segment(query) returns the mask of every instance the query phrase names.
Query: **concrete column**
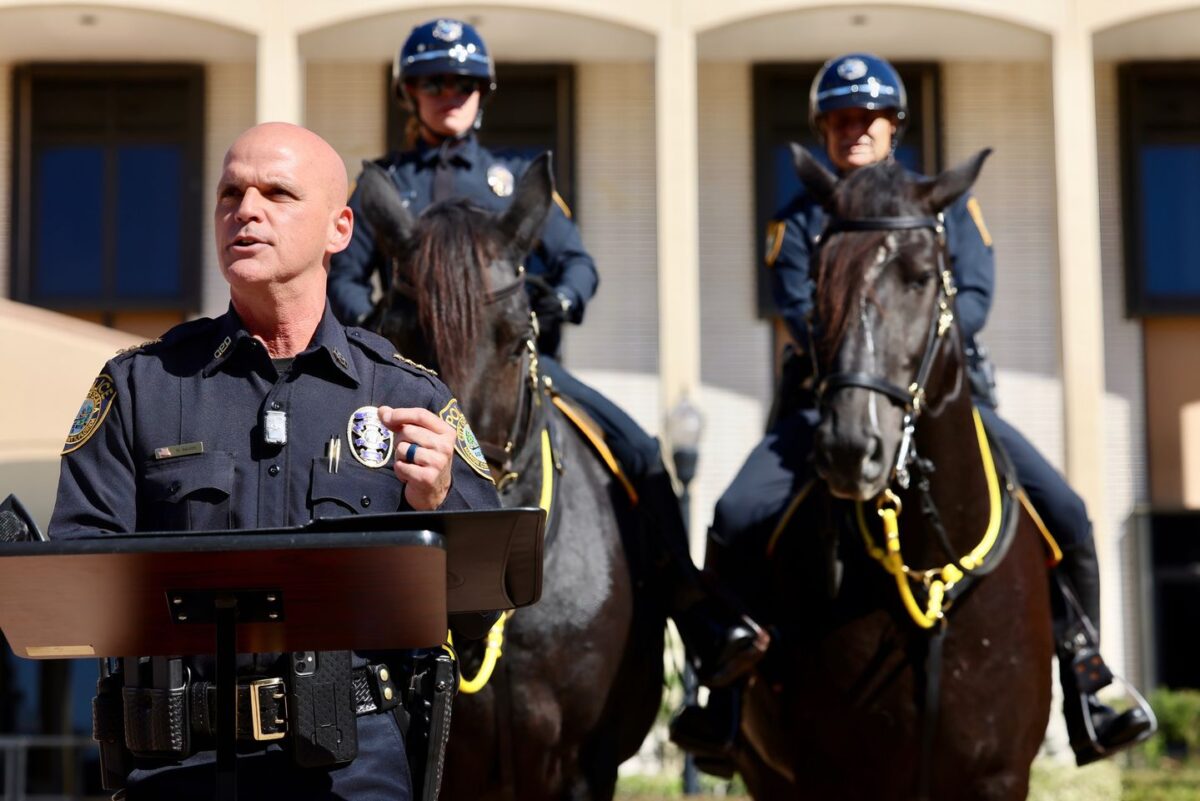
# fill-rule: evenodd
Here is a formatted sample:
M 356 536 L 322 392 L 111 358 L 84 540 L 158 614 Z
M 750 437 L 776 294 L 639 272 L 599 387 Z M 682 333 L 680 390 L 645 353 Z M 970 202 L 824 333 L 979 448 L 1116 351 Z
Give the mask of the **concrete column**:
M 700 379 L 700 307 L 698 241 L 698 185 L 696 45 L 694 31 L 681 25 L 672 25 L 660 31 L 657 43 L 655 88 L 656 124 L 657 240 L 659 304 L 659 360 L 663 414 L 685 395 L 696 397 Z
M 1086 501 L 1094 518 L 1104 510 L 1103 479 L 1105 431 L 1101 420 L 1105 388 L 1100 242 L 1098 170 L 1092 41 L 1090 32 L 1080 22 L 1075 0 L 1064 24 L 1053 36 L 1052 53 L 1062 358 L 1065 414 L 1064 426 L 1065 462 L 1068 480 Z M 1097 525 L 1098 551 L 1104 553 L 1103 541 L 1108 535 L 1108 525 Z
M 280 121 L 304 124 L 304 72 L 299 50 L 298 33 L 288 26 L 284 3 L 272 0 L 269 9 L 263 15 L 263 24 L 258 33 L 256 81 L 256 122 Z

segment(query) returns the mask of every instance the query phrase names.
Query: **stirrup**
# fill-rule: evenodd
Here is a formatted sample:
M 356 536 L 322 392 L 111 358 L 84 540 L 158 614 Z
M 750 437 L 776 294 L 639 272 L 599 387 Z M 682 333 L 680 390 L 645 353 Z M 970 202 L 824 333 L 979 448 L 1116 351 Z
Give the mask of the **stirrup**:
M 712 689 L 725 689 L 735 684 L 747 676 L 764 657 L 771 642 L 771 635 L 749 616 L 744 614 L 732 625 L 725 628 L 715 650 L 707 659 L 695 658 L 693 666 L 700 683 Z
M 731 764 L 739 733 L 742 702 L 742 688 L 733 688 L 710 693 L 708 706 L 685 705 L 676 712 L 668 726 L 669 740 L 697 758 L 705 758 L 714 763 L 725 762 Z
M 1081 753 L 1075 743 L 1071 744 L 1077 760 L 1077 764 L 1081 766 L 1103 759 L 1144 741 L 1157 732 L 1158 722 L 1153 709 L 1140 692 L 1129 682 L 1117 674 L 1111 674 L 1113 679 L 1121 684 L 1127 694 L 1134 702 L 1134 708 L 1139 709 L 1148 718 L 1149 725 L 1146 729 L 1130 740 L 1111 747 L 1106 747 L 1101 741 L 1098 733 L 1095 729 L 1088 700 L 1094 694 L 1083 692 L 1076 693 L 1078 702 L 1081 707 L 1081 716 L 1091 753 Z

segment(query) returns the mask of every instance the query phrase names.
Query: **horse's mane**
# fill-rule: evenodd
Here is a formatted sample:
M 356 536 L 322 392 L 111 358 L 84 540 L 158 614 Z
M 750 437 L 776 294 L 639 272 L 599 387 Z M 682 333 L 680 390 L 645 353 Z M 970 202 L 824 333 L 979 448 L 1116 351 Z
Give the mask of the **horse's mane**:
M 862 290 L 868 267 L 874 260 L 874 254 L 883 243 L 888 231 L 866 231 L 834 235 L 821 244 L 815 274 L 816 307 L 821 326 L 817 348 L 827 365 L 839 348 L 857 308 L 855 301 Z M 892 158 L 854 171 L 837 185 L 832 202 L 833 216 L 843 218 L 889 217 L 917 213 L 911 189 L 916 180 L 905 168 Z M 879 305 L 873 295 L 870 300 Z
M 413 271 L 411 282 L 420 323 L 435 363 L 449 385 L 458 387 L 474 360 L 480 334 L 485 300 L 490 290 L 486 269 L 496 256 L 497 244 L 486 227 L 491 215 L 465 199 L 457 198 L 430 206 L 417 220 L 412 239 L 412 249 L 408 259 Z

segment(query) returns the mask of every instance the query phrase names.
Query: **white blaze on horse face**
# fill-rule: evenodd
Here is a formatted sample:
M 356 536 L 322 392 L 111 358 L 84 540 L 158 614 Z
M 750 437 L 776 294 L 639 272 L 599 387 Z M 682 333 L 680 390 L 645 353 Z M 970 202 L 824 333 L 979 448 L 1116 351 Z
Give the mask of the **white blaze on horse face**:
M 876 352 L 871 323 L 877 311 L 868 301 L 869 292 L 890 257 L 891 250 L 895 247 L 895 234 L 888 234 L 883 245 L 878 248 L 874 262 L 868 266 L 859 299 L 859 318 L 862 330 L 864 347 L 867 362 L 863 371 L 870 375 L 879 375 Z M 875 436 L 879 436 L 880 430 L 877 393 L 871 392 L 868 398 L 868 409 L 871 427 L 870 433 Z

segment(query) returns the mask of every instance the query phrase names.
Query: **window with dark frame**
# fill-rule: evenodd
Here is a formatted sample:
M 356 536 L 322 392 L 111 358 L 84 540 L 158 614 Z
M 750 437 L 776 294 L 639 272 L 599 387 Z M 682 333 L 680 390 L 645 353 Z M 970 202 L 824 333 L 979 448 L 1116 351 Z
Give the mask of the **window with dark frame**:
M 531 159 L 546 150 L 553 150 L 556 190 L 574 210 L 574 67 L 568 64 L 500 64 L 496 67 L 498 89 L 484 106 L 483 124 L 479 136 L 481 144 L 490 150 L 516 153 Z M 410 114 L 390 98 L 391 70 L 390 65 L 387 71 L 388 98 L 387 141 L 390 150 L 398 151 L 409 149 L 404 137 Z
M 808 101 L 811 84 L 823 63 L 759 63 L 753 69 L 755 140 L 755 222 L 759 313 L 762 318 L 775 316 L 769 278 L 764 262 L 765 230 L 774 213 L 794 197 L 800 188 L 793 169 L 789 143 L 795 141 L 806 147 L 830 167 L 824 150 L 810 129 L 808 119 Z M 921 173 L 936 172 L 941 166 L 939 69 L 937 64 L 899 62 L 894 64 L 905 84 L 909 108 L 909 119 L 897 156 L 908 167 Z
M 15 299 L 61 311 L 96 315 L 109 325 L 120 312 L 190 311 L 199 308 L 203 115 L 203 69 L 196 65 L 28 65 L 15 69 L 14 210 L 11 293 Z
M 1119 100 L 1121 121 L 1122 193 L 1125 243 L 1126 314 L 1131 317 L 1163 315 L 1200 314 L 1200 251 L 1192 235 L 1200 212 L 1200 62 L 1138 62 L 1119 67 Z

